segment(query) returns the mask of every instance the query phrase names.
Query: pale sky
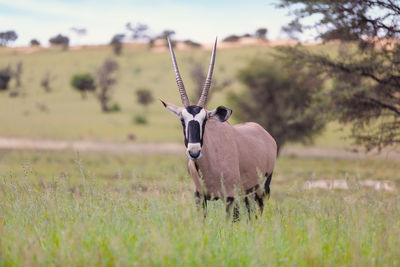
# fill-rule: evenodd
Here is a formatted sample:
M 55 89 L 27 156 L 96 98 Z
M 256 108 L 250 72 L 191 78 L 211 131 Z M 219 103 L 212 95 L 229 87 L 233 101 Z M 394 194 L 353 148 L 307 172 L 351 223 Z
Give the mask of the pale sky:
M 99 0 L 0 0 L 0 31 L 15 30 L 19 37 L 13 46 L 23 46 L 28 44 L 31 39 L 36 38 L 44 45 L 48 45 L 48 39 L 60 33 L 69 36 L 72 44 L 95 44 L 108 43 L 114 34 L 126 32 L 125 25 L 128 21 L 134 24 L 140 22 L 148 25 L 151 33 L 157 34 L 166 29 L 171 29 L 176 31 L 175 38 L 179 40 L 188 39 L 204 43 L 211 43 L 217 35 L 221 39 L 231 34 L 253 33 L 257 28 L 266 27 L 269 31 L 268 38 L 273 40 L 286 37 L 281 31 L 281 27 L 289 22 L 288 10 L 278 9 L 273 5 L 279 1 L 257 0 L 242 1 L 236 0 L 201 0 L 197 1 L 191 0 L 123 0 L 119 1 Z M 69 29 L 72 27 L 87 28 L 87 36 L 79 37 Z

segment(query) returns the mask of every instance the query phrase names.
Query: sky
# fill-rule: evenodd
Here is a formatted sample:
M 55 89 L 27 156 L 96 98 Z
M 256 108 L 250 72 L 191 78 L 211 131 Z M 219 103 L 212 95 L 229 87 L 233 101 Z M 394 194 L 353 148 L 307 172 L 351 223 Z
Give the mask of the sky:
M 166 29 L 170 29 L 176 32 L 175 38 L 179 40 L 189 39 L 203 43 L 211 43 L 217 35 L 219 40 L 231 34 L 254 33 L 256 29 L 263 27 L 268 28 L 268 38 L 272 40 L 286 37 L 281 31 L 281 27 L 287 24 L 291 19 L 287 10 L 275 8 L 278 1 L 258 0 L 241 1 L 237 0 L 146 0 L 96 0 L 0 0 L 0 32 L 8 30 L 15 30 L 19 36 L 17 40 L 12 46 L 26 46 L 32 38 L 36 38 L 44 45 L 48 45 L 48 39 L 60 33 L 69 36 L 72 45 L 87 44 L 100 44 L 109 43 L 113 35 L 117 33 L 126 33 L 125 26 L 127 22 L 135 23 L 143 23 L 149 26 L 150 32 L 155 35 Z M 87 35 L 79 37 L 71 31 L 71 27 L 87 29 Z

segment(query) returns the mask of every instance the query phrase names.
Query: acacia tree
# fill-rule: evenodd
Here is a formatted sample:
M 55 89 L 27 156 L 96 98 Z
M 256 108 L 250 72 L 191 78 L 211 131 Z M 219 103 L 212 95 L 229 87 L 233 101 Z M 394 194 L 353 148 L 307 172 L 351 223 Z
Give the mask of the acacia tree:
M 114 54 L 116 55 L 120 55 L 122 51 L 122 44 L 124 37 L 125 39 L 125 34 L 115 34 L 111 40 L 110 43 L 111 47 L 112 46 Z
M 0 46 L 6 46 L 8 43 L 13 42 L 16 40 L 17 40 L 18 36 L 16 32 L 12 30 L 9 31 L 1 32 L 0 33 Z
M 112 86 L 118 81 L 113 77 L 113 73 L 118 69 L 118 63 L 111 59 L 106 59 L 100 68 L 96 71 L 97 80 L 97 84 L 100 90 L 97 95 L 100 102 L 101 106 L 103 112 L 107 112 L 111 111 L 110 104 L 112 97 Z
M 294 64 L 285 66 L 269 60 L 262 59 L 258 59 L 253 61 L 244 69 L 239 72 L 238 78 L 248 89 L 241 93 L 231 93 L 229 96 L 230 103 L 235 111 L 232 115 L 240 121 L 255 121 L 262 125 L 275 138 L 278 148 L 278 153 L 285 144 L 290 141 L 296 141 L 306 143 L 312 142 L 313 137 L 323 129 L 325 124 L 323 120 L 319 120 L 317 114 L 311 112 L 307 112 L 314 100 L 313 95 L 315 91 L 322 87 L 322 79 Z
M 69 41 L 70 41 L 68 37 L 60 34 L 57 35 L 49 39 L 49 43 L 53 46 L 61 46 L 63 50 L 67 50 L 69 46 Z
M 256 30 L 255 35 L 256 37 L 260 39 L 265 40 L 268 38 L 266 37 L 268 32 L 267 28 L 260 28 Z
M 341 122 L 350 124 L 352 128 L 352 136 L 357 144 L 362 144 L 368 149 L 383 147 L 400 143 L 400 26 L 399 22 L 400 14 L 400 1 L 390 0 L 386 1 L 376 0 L 345 0 L 341 1 L 327 0 L 281 0 L 280 7 L 294 7 L 295 18 L 284 30 L 292 34 L 303 33 L 311 29 L 318 32 L 317 38 L 327 41 L 340 39 L 341 43 L 335 56 L 320 52 L 312 52 L 300 46 L 280 48 L 284 54 L 283 58 L 288 62 L 301 62 L 308 68 L 316 72 L 323 71 L 326 77 L 333 80 L 331 90 L 319 91 L 324 100 L 316 107 L 318 111 L 331 115 L 327 119 L 337 119 Z M 308 24 L 303 20 L 307 17 L 314 17 L 314 23 Z

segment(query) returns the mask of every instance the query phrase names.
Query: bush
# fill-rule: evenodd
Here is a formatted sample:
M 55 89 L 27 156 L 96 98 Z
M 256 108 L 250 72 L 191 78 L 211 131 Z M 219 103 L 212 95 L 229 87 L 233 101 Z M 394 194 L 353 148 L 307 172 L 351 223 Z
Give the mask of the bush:
M 150 104 L 154 101 L 154 99 L 152 95 L 152 93 L 149 89 L 145 88 L 141 88 L 136 91 L 137 99 L 140 104 L 144 106 L 148 106 Z
M 199 43 L 195 42 L 191 40 L 187 40 L 183 41 L 183 43 L 191 47 L 196 48 L 200 47 L 202 45 Z
M 277 141 L 278 151 L 286 142 L 290 141 L 311 142 L 313 137 L 322 130 L 325 124 L 324 121 L 319 119 L 317 114 L 308 111 L 313 104 L 313 92 L 322 87 L 322 80 L 295 65 L 289 66 L 283 66 L 276 63 L 263 60 L 255 60 L 247 67 L 239 72 L 238 78 L 248 89 L 242 94 L 231 93 L 229 97 L 230 102 L 234 110 L 233 114 L 239 121 L 255 121 L 262 125 Z
M 8 85 L 10 80 L 11 80 L 13 74 L 10 66 L 7 66 L 7 67 L 0 69 L 0 90 L 4 90 L 3 91 L 8 89 Z
M 125 37 L 125 35 L 123 34 L 115 34 L 110 42 L 111 47 L 112 46 L 113 51 L 115 55 L 120 55 L 122 51 L 122 42 Z
M 121 111 L 121 108 L 119 104 L 118 103 L 114 103 L 110 106 L 109 111 L 110 112 L 117 112 Z
M 62 47 L 64 50 L 68 49 L 69 45 L 69 38 L 60 34 L 58 34 L 58 35 L 49 39 L 50 44 L 54 46 L 54 45 L 58 45 Z
M 264 40 L 268 39 L 267 38 L 266 35 L 267 37 L 268 30 L 265 28 L 260 28 L 256 30 L 255 35 L 258 38 Z
M 71 79 L 71 86 L 75 89 L 81 92 L 82 96 L 82 98 L 86 98 L 87 91 L 88 92 L 95 91 L 96 88 L 94 80 L 91 74 L 85 73 L 83 74 L 75 74 Z
M 134 124 L 139 124 L 137 125 L 143 124 L 143 125 L 148 123 L 146 116 L 142 114 L 138 114 L 134 116 L 133 121 Z
M 37 39 L 33 39 L 30 41 L 30 45 L 33 46 L 40 46 L 41 45 L 39 41 Z
M 235 42 L 239 41 L 241 37 L 240 37 L 236 35 L 230 35 L 223 39 L 223 42 Z

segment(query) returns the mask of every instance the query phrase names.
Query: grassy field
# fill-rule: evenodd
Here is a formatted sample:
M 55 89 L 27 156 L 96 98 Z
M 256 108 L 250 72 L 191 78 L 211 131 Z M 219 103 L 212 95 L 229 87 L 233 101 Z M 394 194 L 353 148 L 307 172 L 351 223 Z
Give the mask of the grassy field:
M 128 135 L 135 134 L 137 142 L 182 142 L 180 123 L 175 117 L 165 110 L 157 100 L 159 98 L 177 104 L 181 104 L 175 80 L 169 52 L 154 53 L 144 48 L 138 49 L 124 49 L 122 56 L 115 57 L 108 46 L 86 47 L 79 50 L 63 51 L 52 49 L 29 53 L 0 47 L 0 68 L 10 64 L 14 66 L 19 61 L 23 61 L 22 87 L 23 97 L 10 98 L 8 92 L 0 92 L 0 120 L 2 124 L 0 135 L 5 136 L 60 139 L 74 140 L 79 139 L 107 141 L 128 141 Z M 106 114 L 100 112 L 100 105 L 92 94 L 85 100 L 69 86 L 72 74 L 84 72 L 94 73 L 104 60 L 110 57 L 114 59 L 121 65 L 117 74 L 118 82 L 114 89 L 114 102 L 118 102 L 123 111 Z M 242 47 L 242 48 L 218 50 L 216 66 L 213 76 L 217 79 L 234 78 L 239 70 L 255 57 L 269 57 L 273 48 L 263 47 Z M 195 49 L 188 51 L 177 51 L 177 58 L 188 93 L 192 94 L 193 83 L 188 75 L 193 62 L 202 62 L 205 69 L 209 66 L 210 51 Z M 341 139 L 342 134 L 338 125 L 332 123 L 325 133 L 316 142 L 317 146 L 342 147 L 349 143 Z M 137 103 L 135 91 L 143 86 L 151 90 L 156 101 L 145 110 Z M 242 89 L 242 85 L 236 81 L 222 92 L 216 92 L 207 107 L 211 109 L 226 103 L 225 93 Z M 42 79 L 48 71 L 54 79 L 50 82 L 54 92 L 46 93 L 40 85 Z M 149 121 L 147 125 L 137 125 L 133 123 L 134 116 L 145 112 Z M 11 82 L 11 90 L 16 86 Z M 46 106 L 47 112 L 40 108 Z
M 399 250 L 400 244 L 400 164 L 393 162 L 362 160 L 336 160 L 312 158 L 282 157 L 278 160 L 271 187 L 272 195 L 265 208 L 264 215 L 257 219 L 248 219 L 243 205 L 241 221 L 233 224 L 225 218 L 224 202 L 218 201 L 210 203 L 208 217 L 204 219 L 194 204 L 192 180 L 187 173 L 185 156 L 137 156 L 125 154 L 20 151 L 0 150 L 0 266 L 42 265 L 63 266 L 280 266 L 400 266 Z M 135 90 L 143 86 L 152 90 L 154 97 L 178 104 L 180 101 L 168 52 L 155 53 L 144 49 L 127 48 L 119 58 L 112 55 L 110 47 L 100 46 L 62 52 L 54 49 L 46 49 L 31 53 L 26 51 L 0 48 L 0 67 L 23 60 L 22 96 L 11 98 L 8 92 L 0 92 L 0 136 L 122 142 L 127 141 L 130 134 L 135 134 L 137 142 L 182 142 L 181 123 L 156 101 L 146 111 L 136 103 Z M 123 109 L 119 112 L 104 114 L 93 95 L 84 100 L 69 85 L 70 77 L 77 72 L 93 72 L 108 57 L 114 58 L 120 64 L 113 98 Z M 218 51 L 215 75 L 216 79 L 231 78 L 254 57 L 270 57 L 271 47 L 243 47 Z M 189 95 L 193 86 L 188 74 L 193 61 L 201 61 L 207 68 L 210 52 L 201 50 L 177 51 L 177 57 Z M 315 145 L 322 148 L 347 148 L 350 141 L 342 139 L 350 130 L 346 128 L 341 131 L 339 124 L 331 123 L 323 134 L 316 139 Z M 216 92 L 208 106 L 212 108 L 226 103 L 226 93 L 243 89 L 236 80 L 225 92 Z M 318 189 L 305 186 L 318 181 L 328 182 L 343 181 L 348 185 L 347 189 Z M 52 93 L 45 93 L 39 83 L 47 71 L 53 76 Z M 372 181 L 389 182 L 392 190 L 377 190 L 364 184 Z M 146 125 L 135 125 L 132 117 L 145 112 L 150 122 Z M 309 48 L 332 50 L 327 46 Z
M 400 164 L 380 161 L 358 161 L 307 159 L 284 157 L 279 159 L 271 185 L 272 195 L 266 206 L 263 216 L 257 220 L 249 220 L 243 215 L 240 222 L 233 224 L 225 219 L 223 203 L 219 201 L 209 204 L 209 216 L 204 220 L 194 205 L 192 184 L 185 167 L 186 157 L 141 156 L 106 154 L 78 154 L 70 152 L 50 152 L 0 151 L 0 266 L 25 265 L 90 266 L 249 266 L 398 266 L 400 262 L 398 250 L 400 246 L 400 199 L 398 194 L 400 179 Z M 351 184 L 350 190 L 338 190 L 304 189 L 304 182 L 318 179 L 332 180 L 343 179 Z M 359 186 L 365 179 L 390 180 L 397 186 L 395 191 L 380 191 Z

